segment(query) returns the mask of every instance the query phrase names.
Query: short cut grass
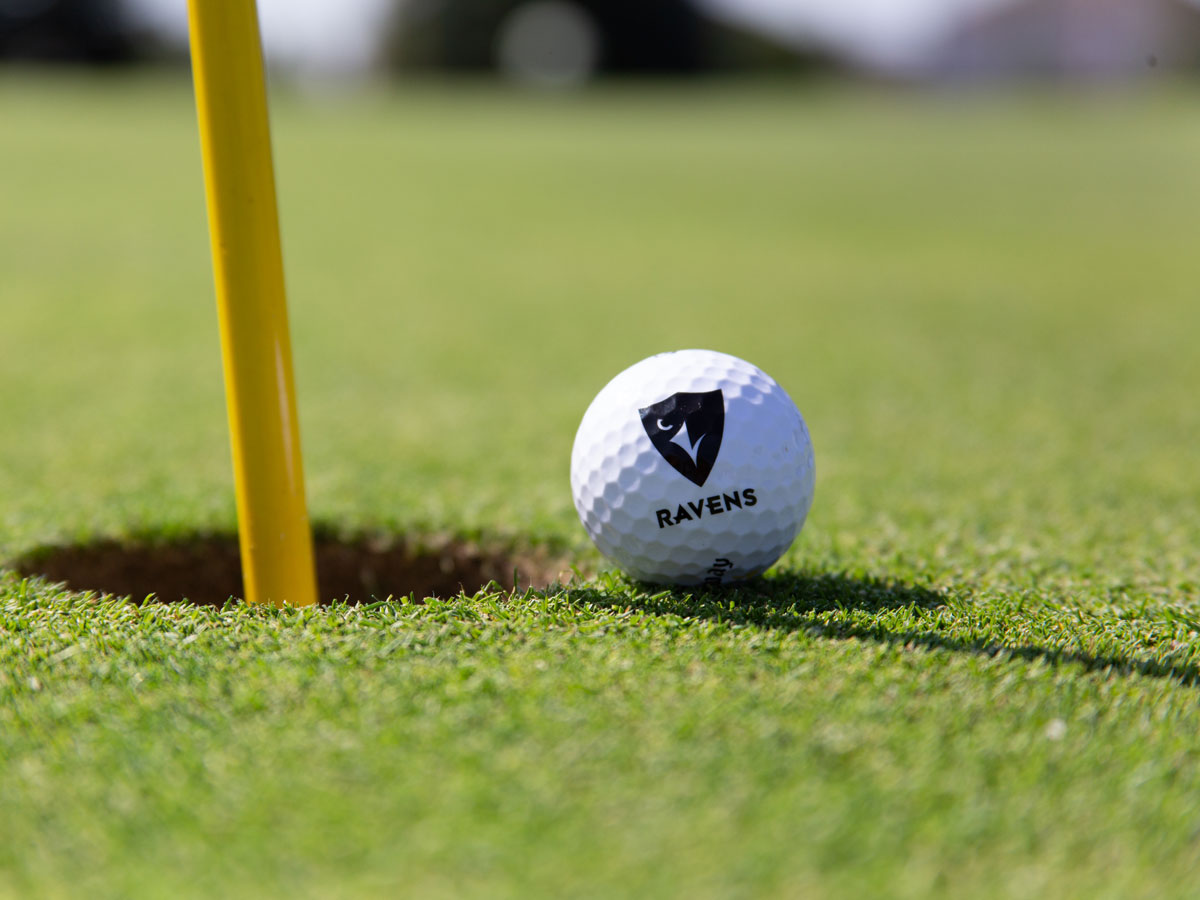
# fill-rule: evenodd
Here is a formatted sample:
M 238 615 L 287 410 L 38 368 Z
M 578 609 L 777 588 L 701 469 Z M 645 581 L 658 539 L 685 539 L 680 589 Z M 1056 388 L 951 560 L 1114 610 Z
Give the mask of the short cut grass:
M 618 370 L 660 349 L 706 346 L 749 358 L 781 381 L 805 413 L 817 449 L 817 499 L 803 536 L 765 580 L 714 594 L 648 589 L 608 572 L 548 591 L 376 599 L 303 611 L 129 603 L 3 572 L 0 586 L 0 895 L 609 896 L 1188 897 L 1200 872 L 1198 513 L 1195 239 L 1200 207 L 1200 111 L 1182 87 L 1115 96 L 928 97 L 712 84 L 545 98 L 470 86 L 329 97 L 276 94 L 275 141 L 312 514 L 325 528 L 350 534 L 452 534 L 551 546 L 588 571 L 604 567 L 575 521 L 565 474 L 574 429 L 591 396 Z M 235 528 L 194 114 L 185 83 L 60 77 L 3 73 L 5 202 L 0 206 L 0 561 L 46 546 L 102 539 L 160 539 Z

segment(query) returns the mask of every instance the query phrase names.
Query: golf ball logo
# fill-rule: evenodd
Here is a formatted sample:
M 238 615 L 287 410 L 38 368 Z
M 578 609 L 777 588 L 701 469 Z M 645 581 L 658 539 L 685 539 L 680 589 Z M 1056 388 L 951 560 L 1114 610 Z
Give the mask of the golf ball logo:
M 702 393 L 680 392 L 638 411 L 644 428 L 655 449 L 675 470 L 698 486 L 703 486 L 717 460 L 723 436 L 725 416 L 725 403 L 722 391 L 718 389 Z

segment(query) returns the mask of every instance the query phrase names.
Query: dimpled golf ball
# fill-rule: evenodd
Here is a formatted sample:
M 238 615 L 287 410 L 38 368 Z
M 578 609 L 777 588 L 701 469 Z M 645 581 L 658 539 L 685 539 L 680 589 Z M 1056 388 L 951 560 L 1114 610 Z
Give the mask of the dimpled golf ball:
M 773 379 L 745 360 L 714 351 L 684 350 L 651 356 L 620 373 L 600 391 L 584 414 L 573 445 L 570 476 L 575 505 L 584 527 L 599 550 L 636 579 L 654 583 L 715 586 L 759 575 L 775 562 L 792 543 L 802 527 L 812 502 L 814 489 L 813 450 L 805 422 L 793 401 Z

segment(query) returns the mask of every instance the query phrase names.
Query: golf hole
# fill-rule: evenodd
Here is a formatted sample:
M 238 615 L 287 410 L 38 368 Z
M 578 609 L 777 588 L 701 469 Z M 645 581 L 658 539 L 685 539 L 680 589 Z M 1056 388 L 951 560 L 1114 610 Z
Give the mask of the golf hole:
M 317 534 L 314 545 L 320 601 L 348 600 L 355 603 L 411 595 L 417 599 L 473 593 L 491 584 L 506 590 L 545 587 L 571 579 L 570 563 L 538 547 L 522 551 L 489 549 L 481 543 L 443 538 L 414 540 L 399 537 L 342 539 Z M 65 582 L 70 589 L 125 596 L 137 603 L 151 595 L 158 601 L 184 601 L 219 606 L 231 597 L 243 597 L 242 573 L 238 542 L 235 536 L 213 535 L 160 544 L 123 543 L 113 540 L 80 545 L 43 548 L 12 565 L 23 576 L 38 576 L 52 582 Z

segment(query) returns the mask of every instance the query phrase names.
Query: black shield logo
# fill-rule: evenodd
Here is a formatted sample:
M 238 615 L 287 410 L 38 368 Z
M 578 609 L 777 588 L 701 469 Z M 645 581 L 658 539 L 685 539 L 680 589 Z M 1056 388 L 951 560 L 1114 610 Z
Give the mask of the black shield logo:
M 725 414 L 723 393 L 719 389 L 702 393 L 679 392 L 639 411 L 644 428 L 654 447 L 670 465 L 685 477 L 700 487 L 704 484 L 717 459 L 722 440 Z

